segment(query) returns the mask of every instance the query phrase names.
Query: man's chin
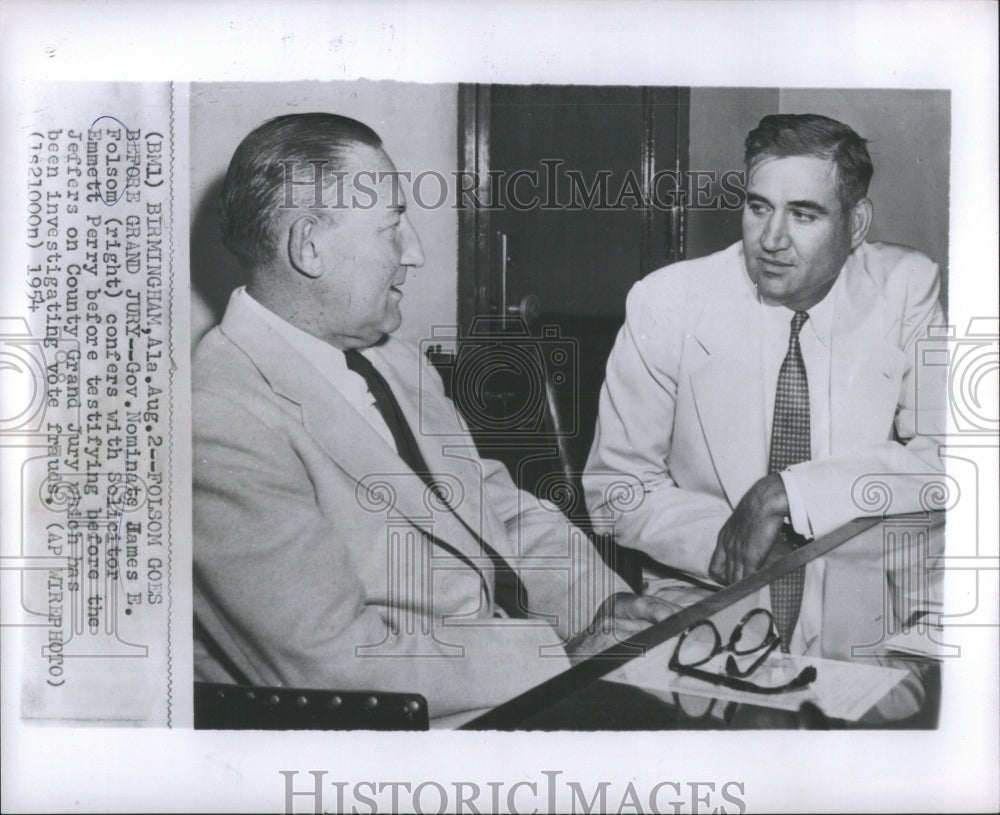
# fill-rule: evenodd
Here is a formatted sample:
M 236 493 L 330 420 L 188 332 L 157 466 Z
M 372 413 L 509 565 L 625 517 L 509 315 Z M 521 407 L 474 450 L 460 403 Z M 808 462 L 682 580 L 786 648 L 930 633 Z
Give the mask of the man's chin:
M 758 272 L 754 277 L 754 284 L 759 295 L 764 299 L 770 302 L 780 303 L 787 294 L 781 280 L 777 280 L 772 276 Z
M 387 335 L 396 331 L 400 326 L 402 322 L 402 316 L 400 311 L 397 308 L 394 312 L 389 314 L 381 326 L 381 335 Z

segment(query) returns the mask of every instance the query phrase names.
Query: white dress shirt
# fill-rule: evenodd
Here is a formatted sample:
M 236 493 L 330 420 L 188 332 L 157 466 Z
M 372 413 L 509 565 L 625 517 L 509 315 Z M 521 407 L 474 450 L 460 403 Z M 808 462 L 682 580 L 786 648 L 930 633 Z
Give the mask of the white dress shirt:
M 286 341 L 336 389 L 348 402 L 378 433 L 392 449 L 397 450 L 390 430 L 378 409 L 363 377 L 347 368 L 344 352 L 328 343 L 297 328 L 262 305 L 246 292 L 245 287 L 240 287 L 235 294 L 264 319 L 269 329 Z

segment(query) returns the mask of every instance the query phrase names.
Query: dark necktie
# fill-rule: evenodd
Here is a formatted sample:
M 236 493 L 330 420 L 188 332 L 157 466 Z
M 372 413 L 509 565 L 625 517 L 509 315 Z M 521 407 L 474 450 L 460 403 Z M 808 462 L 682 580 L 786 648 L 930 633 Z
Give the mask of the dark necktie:
M 349 350 L 345 352 L 347 367 L 364 378 L 377 407 L 392 434 L 398 454 L 409 467 L 440 497 L 432 475 L 407 421 L 388 383 L 369 360 L 356 350 Z M 494 602 L 512 618 L 526 618 L 528 595 L 522 581 L 502 556 L 455 513 L 462 524 L 478 541 L 484 552 L 493 561 L 495 587 Z
M 798 311 L 793 315 L 788 349 L 779 373 L 775 399 L 768 473 L 779 473 L 794 464 L 809 460 L 811 456 L 810 411 L 807 376 L 799 344 L 799 334 L 809 315 L 803 311 Z M 774 581 L 771 585 L 772 610 L 781 640 L 782 651 L 788 652 L 792 634 L 799 615 L 804 584 L 805 568 L 801 567 L 787 575 Z M 801 545 L 804 539 L 786 527 L 783 532 L 793 545 Z

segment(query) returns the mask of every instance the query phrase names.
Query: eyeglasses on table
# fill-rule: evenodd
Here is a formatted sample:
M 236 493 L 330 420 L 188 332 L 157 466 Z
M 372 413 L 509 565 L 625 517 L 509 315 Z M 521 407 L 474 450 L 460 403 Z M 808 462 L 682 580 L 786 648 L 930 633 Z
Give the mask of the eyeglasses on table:
M 758 669 L 781 642 L 773 616 L 763 607 L 748 612 L 734 628 L 727 644 L 723 645 L 723 639 L 714 623 L 709 620 L 702 620 L 691 625 L 681 634 L 669 663 L 669 669 L 677 673 L 736 690 L 760 694 L 776 694 L 800 689 L 812 683 L 818 677 L 815 666 L 807 666 L 792 680 L 777 686 L 763 686 L 747 679 Z M 725 674 L 700 669 L 719 654 L 729 652 L 725 665 Z M 739 658 L 755 657 L 748 667 L 740 667 Z

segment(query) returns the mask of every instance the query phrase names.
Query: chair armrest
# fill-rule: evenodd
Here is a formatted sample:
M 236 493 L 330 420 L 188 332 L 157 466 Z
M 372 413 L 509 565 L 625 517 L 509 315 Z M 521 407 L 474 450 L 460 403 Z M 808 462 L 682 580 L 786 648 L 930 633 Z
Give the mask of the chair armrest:
M 371 691 L 338 691 L 277 687 L 245 686 L 233 684 L 194 682 L 194 729 L 281 730 L 429 730 L 427 702 L 420 694 Z

